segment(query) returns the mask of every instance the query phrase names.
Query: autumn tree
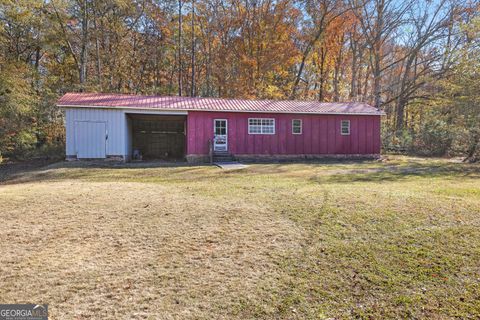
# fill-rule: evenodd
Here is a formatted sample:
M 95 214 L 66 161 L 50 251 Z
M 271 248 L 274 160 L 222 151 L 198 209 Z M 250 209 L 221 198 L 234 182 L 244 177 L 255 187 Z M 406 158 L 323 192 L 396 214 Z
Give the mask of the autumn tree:
M 360 101 L 372 104 L 386 112 L 383 122 L 383 141 L 386 149 L 433 153 L 462 152 L 474 158 L 476 147 L 475 89 L 478 35 L 475 31 L 479 13 L 478 2 L 390 0 L 212 0 L 0 0 L 0 152 L 9 157 L 43 149 L 51 141 L 61 141 L 61 112 L 54 106 L 57 97 L 68 91 L 107 92 L 262 99 L 292 99 L 326 101 Z M 442 141 L 443 149 L 435 148 L 435 141 Z M 460 128 L 469 128 L 468 133 L 460 134 Z M 454 128 L 446 134 L 445 127 Z M 44 138 L 54 135 L 58 138 Z

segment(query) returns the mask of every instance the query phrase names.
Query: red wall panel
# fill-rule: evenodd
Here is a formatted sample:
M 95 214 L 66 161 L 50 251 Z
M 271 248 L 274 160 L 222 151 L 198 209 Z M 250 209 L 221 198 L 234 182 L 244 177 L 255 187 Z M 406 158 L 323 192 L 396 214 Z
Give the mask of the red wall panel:
M 233 154 L 262 154 L 266 155 L 285 154 L 380 154 L 380 116 L 346 115 L 321 115 L 287 114 L 242 113 L 228 112 L 213 112 L 189 111 L 187 118 L 187 154 L 208 154 L 208 140 L 213 138 L 213 129 L 214 119 L 228 119 L 228 149 Z M 275 135 L 248 135 L 248 118 L 275 118 Z M 302 135 L 297 135 L 292 134 L 292 119 L 302 119 Z M 350 120 L 351 128 L 351 135 L 340 135 L 341 120 Z

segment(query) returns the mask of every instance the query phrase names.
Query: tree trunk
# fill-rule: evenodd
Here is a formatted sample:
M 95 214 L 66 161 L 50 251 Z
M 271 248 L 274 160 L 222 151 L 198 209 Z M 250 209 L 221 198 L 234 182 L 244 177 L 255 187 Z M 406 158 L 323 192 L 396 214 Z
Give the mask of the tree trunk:
M 100 54 L 99 41 L 99 32 L 97 28 L 97 11 L 95 8 L 95 4 L 93 7 L 93 21 L 95 32 L 95 48 L 96 54 L 95 52 L 96 58 L 96 63 L 97 83 L 98 87 L 99 86 L 101 92 L 102 88 L 102 83 L 101 62 Z
M 372 69 L 374 80 L 373 86 L 374 100 L 374 106 L 378 109 L 381 105 L 381 96 L 382 90 L 381 86 L 382 74 L 381 66 L 382 54 L 382 35 L 384 31 L 384 16 L 385 4 L 384 0 L 378 0 L 376 9 L 378 17 L 375 26 L 374 35 L 373 39 L 374 39 L 372 46 L 373 50 L 373 64 Z
M 352 43 L 351 44 L 352 59 L 351 68 L 350 90 L 349 97 L 351 100 L 355 100 L 354 98 L 356 97 L 357 93 L 357 62 L 357 45 Z
M 473 133 L 473 138 L 467 153 L 467 157 L 464 160 L 464 162 L 475 162 L 479 160 L 477 157 L 478 157 L 480 140 L 480 132 L 477 131 Z
M 379 48 L 377 52 L 374 56 L 374 63 L 373 70 L 374 82 L 373 86 L 374 98 L 374 107 L 379 108 L 381 104 L 381 81 L 380 60 L 380 52 Z
M 211 59 L 212 54 L 210 37 L 210 33 L 209 32 L 209 36 L 206 38 L 209 39 L 207 46 L 208 46 L 208 53 L 206 71 L 206 91 L 207 97 L 210 97 L 211 95 L 211 75 L 212 65 L 211 67 L 212 61 L 212 57 Z
M 367 71 L 366 69 L 363 85 L 363 89 L 362 96 L 364 100 L 367 95 L 368 86 L 370 73 L 370 64 L 367 65 Z
M 178 0 L 178 25 L 179 29 L 178 42 L 178 95 L 182 97 L 182 68 L 183 70 L 182 61 L 182 45 L 181 47 L 182 41 L 182 0 Z
M 88 0 L 83 0 L 82 17 L 82 31 L 81 46 L 80 57 L 79 76 L 80 88 L 83 92 L 87 76 L 87 70 L 88 48 Z
M 191 97 L 195 97 L 196 93 L 195 92 L 195 26 L 194 22 L 195 14 L 195 0 L 192 0 L 192 8 L 191 27 L 192 37 L 191 52 L 192 50 L 191 57 Z
M 342 34 L 340 41 L 341 45 L 337 56 L 335 60 L 334 74 L 333 83 L 333 99 L 336 103 L 340 100 L 339 87 L 340 75 L 342 68 L 343 49 L 344 39 L 344 34 Z
M 324 100 L 325 72 L 325 65 L 326 53 L 327 53 L 325 48 L 325 51 L 322 47 L 321 52 L 320 72 L 320 78 L 319 91 L 318 100 L 321 102 L 325 101 Z
M 408 81 L 410 77 L 410 72 L 415 62 L 417 54 L 416 51 L 410 53 L 410 55 L 407 59 L 404 69 L 401 81 L 395 112 L 396 117 L 395 128 L 397 135 L 400 135 L 403 130 L 404 126 L 405 112 L 405 107 L 408 102 L 409 98 L 406 91 L 407 91 Z

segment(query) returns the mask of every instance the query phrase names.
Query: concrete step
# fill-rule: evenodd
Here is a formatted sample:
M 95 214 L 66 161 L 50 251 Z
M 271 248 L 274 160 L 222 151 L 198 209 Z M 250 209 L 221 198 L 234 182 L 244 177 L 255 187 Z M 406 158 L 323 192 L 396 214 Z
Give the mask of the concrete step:
M 225 162 L 234 161 L 234 158 L 232 157 L 214 157 L 213 160 L 215 162 Z
M 229 162 L 234 161 L 234 156 L 228 153 L 214 153 L 213 156 L 213 161 L 216 162 Z

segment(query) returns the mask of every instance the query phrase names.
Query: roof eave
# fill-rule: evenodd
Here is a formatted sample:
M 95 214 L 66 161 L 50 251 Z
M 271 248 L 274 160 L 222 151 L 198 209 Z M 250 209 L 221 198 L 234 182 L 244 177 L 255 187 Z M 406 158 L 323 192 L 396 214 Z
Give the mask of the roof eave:
M 121 110 L 143 110 L 158 111 L 179 112 L 183 112 L 187 111 L 192 112 L 219 112 L 242 113 L 258 113 L 281 114 L 290 114 L 331 115 L 350 115 L 381 116 L 386 115 L 384 111 L 379 111 L 374 113 L 358 112 L 306 112 L 284 111 L 264 111 L 242 110 L 223 110 L 201 109 L 191 109 L 187 108 L 183 109 L 156 108 L 138 107 L 109 106 L 85 105 L 77 105 L 61 104 L 57 104 L 58 107 L 65 108 L 93 108 Z

